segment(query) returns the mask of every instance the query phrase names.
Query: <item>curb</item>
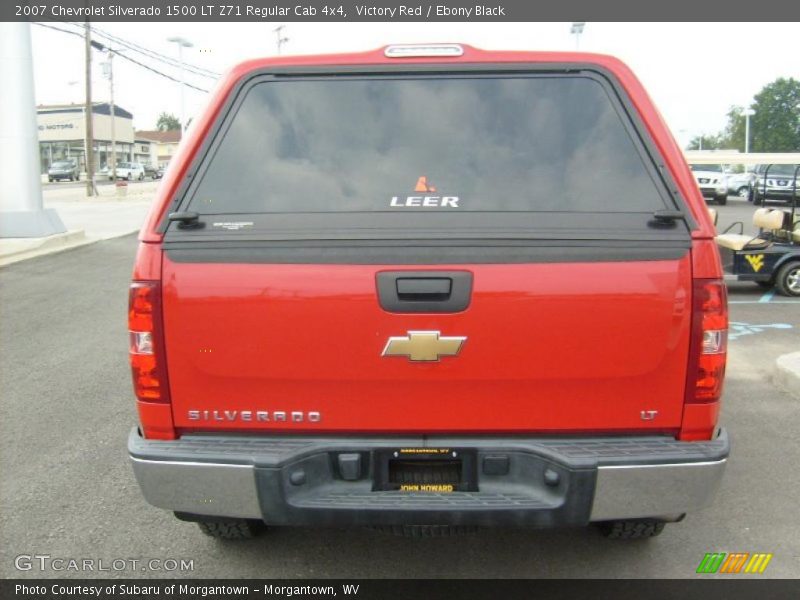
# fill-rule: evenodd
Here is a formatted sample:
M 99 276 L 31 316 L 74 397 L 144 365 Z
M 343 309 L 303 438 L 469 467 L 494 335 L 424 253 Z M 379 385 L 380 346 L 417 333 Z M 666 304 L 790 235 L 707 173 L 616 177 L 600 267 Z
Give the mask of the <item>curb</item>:
M 27 259 L 68 249 L 88 243 L 84 230 L 72 230 L 43 238 L 8 238 L 0 240 L 0 267 Z
M 796 397 L 800 398 L 800 352 L 794 352 L 779 356 L 776 360 L 775 382 L 781 387 Z

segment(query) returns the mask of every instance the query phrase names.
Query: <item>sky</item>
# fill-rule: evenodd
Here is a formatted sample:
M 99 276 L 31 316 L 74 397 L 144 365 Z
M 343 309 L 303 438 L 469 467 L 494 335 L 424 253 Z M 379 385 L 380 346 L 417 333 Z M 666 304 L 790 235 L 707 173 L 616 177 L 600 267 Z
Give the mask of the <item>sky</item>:
M 800 37 L 800 23 L 612 23 L 588 22 L 579 41 L 580 50 L 614 55 L 627 63 L 640 78 L 682 146 L 696 135 L 716 133 L 725 126 L 727 111 L 731 105 L 747 106 L 763 86 L 780 76 L 800 79 L 800 57 L 796 42 Z M 459 42 L 490 50 L 575 50 L 577 40 L 569 32 L 571 23 L 301 23 L 265 21 L 261 23 L 96 23 L 98 29 L 169 57 L 177 58 L 177 47 L 166 38 L 180 35 L 194 44 L 183 51 L 185 62 L 220 73 L 243 59 L 276 55 L 276 26 L 285 24 L 283 54 L 319 54 L 370 50 L 392 43 Z M 82 38 L 32 25 L 32 38 L 37 104 L 83 102 L 84 50 Z M 163 111 L 180 115 L 180 85 L 119 58 L 114 59 L 115 103 L 134 114 L 135 129 L 154 129 L 158 115 Z M 95 51 L 92 76 L 95 101 L 108 101 L 109 87 L 100 67 L 104 55 Z M 188 88 L 184 89 L 187 118 L 202 112 L 208 94 Z M 178 79 L 178 69 L 126 50 L 131 57 Z M 215 80 L 188 74 L 186 82 L 210 90 Z M 78 30 L 66 24 L 53 24 L 64 29 Z

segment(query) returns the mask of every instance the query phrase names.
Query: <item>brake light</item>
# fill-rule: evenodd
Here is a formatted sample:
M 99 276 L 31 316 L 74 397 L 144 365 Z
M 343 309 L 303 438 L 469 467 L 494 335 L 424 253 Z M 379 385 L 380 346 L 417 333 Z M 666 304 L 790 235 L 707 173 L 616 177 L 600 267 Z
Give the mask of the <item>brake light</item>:
M 459 57 L 464 54 L 464 50 L 462 46 L 458 44 L 409 44 L 401 45 L 392 45 L 385 48 L 384 55 L 388 58 L 430 57 Z
M 692 338 L 690 348 L 690 357 L 685 398 L 687 403 L 709 403 L 718 401 L 722 392 L 727 354 L 728 317 L 726 289 L 721 279 L 697 279 L 694 283 Z
M 156 282 L 135 282 L 130 285 L 128 318 L 129 340 L 129 354 L 135 395 L 141 401 L 166 403 L 170 401 L 166 372 L 161 313 L 161 302 L 160 285 Z

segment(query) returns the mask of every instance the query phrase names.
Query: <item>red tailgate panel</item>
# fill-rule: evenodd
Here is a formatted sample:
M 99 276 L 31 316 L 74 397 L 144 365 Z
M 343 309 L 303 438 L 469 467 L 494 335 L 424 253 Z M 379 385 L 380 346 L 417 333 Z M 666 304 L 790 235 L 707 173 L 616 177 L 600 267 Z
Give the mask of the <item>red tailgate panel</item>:
M 429 270 L 470 270 L 475 276 L 469 309 L 455 314 L 389 314 L 378 305 L 375 277 L 378 271 L 403 269 L 397 266 L 174 263 L 165 256 L 163 268 L 165 333 L 175 427 L 184 430 L 239 430 L 404 432 L 520 432 L 674 430 L 680 428 L 689 339 L 691 266 L 689 253 L 680 260 L 594 263 L 435 266 Z M 447 336 L 467 336 L 460 355 L 432 363 L 411 362 L 405 358 L 380 356 L 388 338 L 416 330 L 436 330 Z M 308 423 L 243 421 L 235 411 L 319 411 L 320 422 Z M 189 420 L 189 411 L 219 411 L 224 420 Z M 641 411 L 658 411 L 653 420 L 642 420 Z

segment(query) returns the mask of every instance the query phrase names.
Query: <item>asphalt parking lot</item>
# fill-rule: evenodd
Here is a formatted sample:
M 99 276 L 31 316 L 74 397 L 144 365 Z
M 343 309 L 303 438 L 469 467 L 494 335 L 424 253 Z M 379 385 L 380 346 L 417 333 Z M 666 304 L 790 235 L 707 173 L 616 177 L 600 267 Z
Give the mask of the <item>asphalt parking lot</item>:
M 763 577 L 795 577 L 800 571 L 800 525 L 797 515 L 800 412 L 797 399 L 771 383 L 775 358 L 800 348 L 800 300 L 779 297 L 753 284 L 730 283 L 731 339 L 722 421 L 732 435 L 732 457 L 715 505 L 666 528 L 661 537 L 641 542 L 609 541 L 590 529 L 531 531 L 484 531 L 464 538 L 412 540 L 361 530 L 276 529 L 253 541 L 225 544 L 203 536 L 194 524 L 183 523 L 143 502 L 129 466 L 125 448 L 127 435 L 136 418 L 127 365 L 126 310 L 128 281 L 136 243 L 133 235 L 7 266 L 0 271 L 0 357 L 2 388 L 0 411 L 0 577 L 158 577 L 180 575 L 195 577 L 490 577 L 696 577 L 695 570 L 706 552 L 767 552 L 775 554 Z M 115 559 L 192 559 L 194 570 L 179 573 L 129 568 L 99 572 L 16 570 L 15 556 L 48 555 L 53 558 L 102 559 L 107 566 Z M 720 209 L 720 224 L 749 218 L 753 208 L 738 199 Z

